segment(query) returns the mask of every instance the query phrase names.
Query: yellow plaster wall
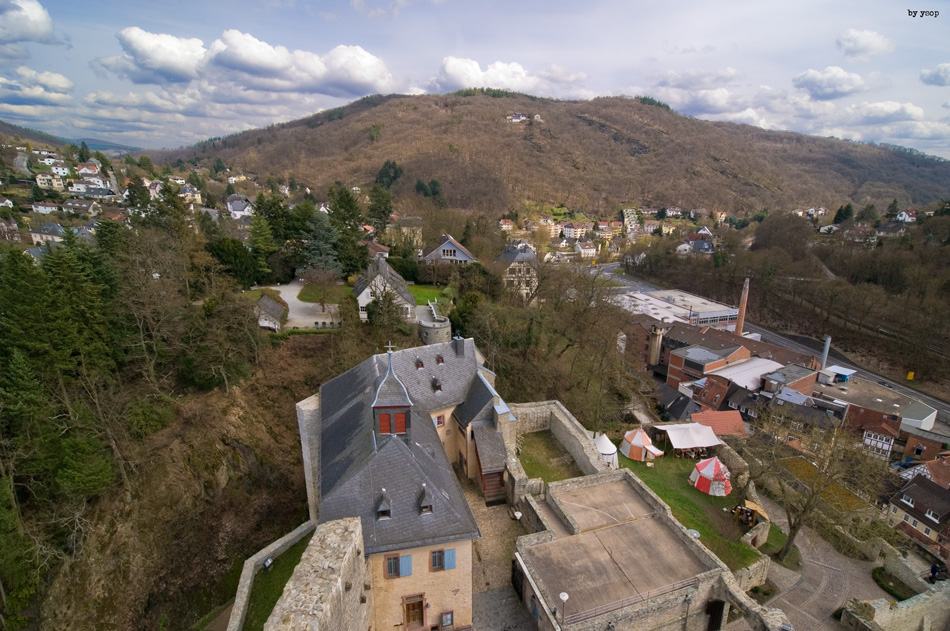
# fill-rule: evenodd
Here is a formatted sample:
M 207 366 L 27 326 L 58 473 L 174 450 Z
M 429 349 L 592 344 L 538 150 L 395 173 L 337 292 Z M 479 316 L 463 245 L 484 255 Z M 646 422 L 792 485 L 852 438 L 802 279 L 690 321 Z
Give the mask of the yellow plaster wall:
M 441 612 L 454 611 L 454 627 L 460 627 L 472 624 L 472 540 L 465 540 L 437 546 L 421 547 L 399 551 L 398 555 L 412 555 L 412 576 L 387 579 L 385 575 L 385 554 L 375 554 L 370 557 L 374 605 L 374 622 L 373 631 L 388 631 L 394 629 L 409 631 L 404 625 L 403 598 L 424 593 L 424 626 L 416 628 L 427 630 L 439 624 Z M 430 572 L 430 553 L 433 549 L 456 549 L 456 569 Z

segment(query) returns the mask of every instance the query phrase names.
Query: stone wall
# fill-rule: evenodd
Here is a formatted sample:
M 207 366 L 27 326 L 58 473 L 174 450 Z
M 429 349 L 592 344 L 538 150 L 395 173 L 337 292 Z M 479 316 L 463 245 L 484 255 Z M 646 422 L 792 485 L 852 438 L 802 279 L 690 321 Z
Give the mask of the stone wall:
M 764 585 L 767 579 L 768 572 L 771 561 L 766 555 L 759 555 L 759 558 L 749 566 L 733 571 L 734 576 L 739 589 L 744 592 L 746 592 L 758 586 Z
M 558 400 L 523 404 L 510 404 L 510 409 L 516 420 L 516 436 L 538 431 L 549 430 L 560 443 L 571 455 L 584 474 L 591 474 L 606 470 L 607 466 L 586 430 Z
M 318 507 L 320 499 L 319 486 L 319 475 L 321 440 L 319 424 L 321 411 L 320 406 L 320 395 L 318 393 L 297 403 L 296 408 L 298 427 L 300 435 L 308 503 L 309 517 L 311 522 L 316 523 L 318 519 Z
M 242 631 L 249 602 L 249 598 L 255 577 L 267 558 L 277 558 L 290 547 L 314 530 L 314 522 L 309 520 L 287 535 L 269 545 L 251 557 L 245 562 L 239 582 L 227 629 L 227 631 Z
M 373 608 L 373 597 L 368 563 L 362 553 L 362 530 L 359 518 L 347 518 L 322 524 L 316 530 L 292 576 L 289 580 L 264 627 L 264 631 L 317 631 L 339 629 L 364 629 L 370 626 Z
M 942 631 L 950 626 L 950 584 L 943 582 L 934 586 L 927 592 L 897 603 L 883 599 L 868 601 L 850 600 L 842 616 L 842 623 L 845 628 L 855 631 L 861 630 L 880 631 Z
M 532 495 L 527 495 L 521 505 L 520 511 L 522 514 L 521 523 L 529 534 L 550 530 L 550 528 L 538 506 L 538 499 Z
M 771 524 L 769 521 L 760 521 L 745 534 L 741 538 L 740 540 L 750 546 L 757 549 L 764 545 L 767 541 Z

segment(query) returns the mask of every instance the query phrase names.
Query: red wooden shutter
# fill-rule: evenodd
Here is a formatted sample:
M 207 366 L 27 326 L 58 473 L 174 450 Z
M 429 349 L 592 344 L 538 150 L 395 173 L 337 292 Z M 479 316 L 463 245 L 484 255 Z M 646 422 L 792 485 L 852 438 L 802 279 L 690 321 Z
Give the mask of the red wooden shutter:
M 386 413 L 379 413 L 380 427 L 380 434 L 387 434 L 391 433 L 390 414 Z
M 395 413 L 395 434 L 402 434 L 406 433 L 406 413 Z

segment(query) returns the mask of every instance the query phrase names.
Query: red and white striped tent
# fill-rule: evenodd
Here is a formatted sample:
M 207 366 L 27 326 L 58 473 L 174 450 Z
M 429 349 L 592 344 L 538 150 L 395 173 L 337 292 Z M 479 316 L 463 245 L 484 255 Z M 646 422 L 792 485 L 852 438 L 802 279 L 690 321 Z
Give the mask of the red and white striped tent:
M 703 492 L 715 496 L 727 496 L 731 491 L 730 472 L 716 456 L 697 463 L 690 477 L 690 481 L 694 487 Z
M 642 461 L 651 461 L 657 456 L 662 456 L 664 452 L 654 447 L 651 439 L 642 428 L 640 428 L 626 433 L 621 444 L 620 450 L 623 455 L 633 460 Z

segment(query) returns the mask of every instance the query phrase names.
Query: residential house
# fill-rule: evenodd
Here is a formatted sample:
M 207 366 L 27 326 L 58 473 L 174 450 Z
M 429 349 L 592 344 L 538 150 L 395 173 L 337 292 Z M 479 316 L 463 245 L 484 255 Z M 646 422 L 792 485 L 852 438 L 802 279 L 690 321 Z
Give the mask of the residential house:
M 358 245 L 366 247 L 370 258 L 388 258 L 390 250 L 390 248 L 373 240 L 358 240 Z
M 669 418 L 669 420 L 678 421 L 688 419 L 694 413 L 702 410 L 701 406 L 694 401 L 688 396 L 665 383 L 659 383 L 656 388 L 655 395 L 658 404 L 662 406 L 663 411 Z
M 52 165 L 50 165 L 50 169 L 53 174 L 58 175 L 62 177 L 66 177 L 70 175 L 70 169 L 68 165 L 64 162 L 60 161 L 54 161 Z
M 172 176 L 168 178 L 168 181 L 176 184 L 180 186 L 183 186 L 186 182 L 187 181 L 183 178 L 178 176 Z
M 99 165 L 89 162 L 78 164 L 76 168 L 76 173 L 81 176 L 92 175 L 98 175 L 100 171 Z
M 282 330 L 284 321 L 288 311 L 287 307 L 266 295 L 262 295 L 255 306 L 255 311 L 258 316 L 258 321 L 259 327 L 277 332 Z
M 0 197 L 0 207 L 12 208 L 14 207 L 14 203 L 11 199 L 3 197 Z
M 42 214 L 47 215 L 60 210 L 60 206 L 58 204 L 50 202 L 36 202 L 31 205 L 32 212 L 34 212 Z
M 911 480 L 918 476 L 923 476 L 932 481 L 942 488 L 950 488 L 950 452 L 942 452 L 942 454 L 936 458 L 908 467 L 900 472 L 899 476 L 906 480 Z
M 440 236 L 439 245 L 423 257 L 424 262 L 430 264 L 437 263 L 466 264 L 478 262 L 474 256 L 451 235 L 444 234 Z
M 61 246 L 60 242 L 48 241 L 46 242 L 31 248 L 26 249 L 25 253 L 32 257 L 34 264 L 40 264 L 43 258 L 52 251 Z
M 83 180 L 77 180 L 79 181 L 74 181 L 69 184 L 68 189 L 69 192 L 75 194 L 85 194 L 87 190 L 91 185 L 87 182 Z
M 49 189 L 61 191 L 65 189 L 62 177 L 52 173 L 38 173 L 36 176 L 36 183 L 40 188 L 49 190 Z
M 883 421 L 866 424 L 862 429 L 862 440 L 868 452 L 876 457 L 886 460 L 890 459 L 899 431 L 893 424 Z
M 641 232 L 648 235 L 652 234 L 661 228 L 661 224 L 659 221 L 653 220 L 643 221 Z
M 96 174 L 84 176 L 81 181 L 89 188 L 109 188 L 111 185 L 109 178 Z
M 391 295 L 402 317 L 408 320 L 412 320 L 415 309 L 415 298 L 409 290 L 405 281 L 399 274 L 388 265 L 384 258 L 374 256 L 371 260 L 367 269 L 357 280 L 354 286 L 353 293 L 357 300 L 361 321 L 368 322 L 368 305 L 388 291 Z
M 666 209 L 666 216 L 672 218 L 681 218 L 683 213 L 681 208 L 675 207 Z
M 36 244 L 40 244 L 50 242 L 61 242 L 64 238 L 66 233 L 64 228 L 56 223 L 48 222 L 30 230 L 31 239 Z
M 495 265 L 501 269 L 501 277 L 506 290 L 520 295 L 522 299 L 528 300 L 532 297 L 538 286 L 538 276 L 536 252 L 530 244 L 524 243 L 510 243 L 505 250 L 495 261 Z
M 903 444 L 902 454 L 906 461 L 916 460 L 921 461 L 929 461 L 935 459 L 946 449 L 945 445 L 949 442 L 946 436 L 928 431 L 901 425 L 899 439 Z
M 238 219 L 251 216 L 254 211 L 254 207 L 247 195 L 240 194 L 232 194 L 227 198 L 226 203 L 227 209 L 233 219 Z
M 552 218 L 542 218 L 539 222 L 540 226 L 548 230 L 549 235 L 551 238 L 555 238 L 559 236 L 561 232 L 561 225 Z
M 244 175 L 239 175 L 235 176 L 229 176 L 227 180 L 228 184 L 233 184 L 244 181 L 248 178 Z
M 40 164 L 47 166 L 51 166 L 58 162 L 62 162 L 62 158 L 58 156 L 54 155 L 43 155 L 36 161 Z
M 93 200 L 72 198 L 63 202 L 62 206 L 63 210 L 76 213 L 77 214 L 83 214 L 91 216 L 97 215 L 101 210 L 101 205 L 97 202 Z
M 597 247 L 592 241 L 584 239 L 578 239 L 575 245 L 574 249 L 582 259 L 593 259 L 597 254 Z
M 909 536 L 945 562 L 950 560 L 950 489 L 942 487 L 924 476 L 916 476 L 891 497 L 888 508 L 888 523 Z
M 201 194 L 196 187 L 186 183 L 181 188 L 178 194 L 179 197 L 183 199 L 184 203 L 189 204 L 201 204 L 202 202 Z
M 805 214 L 809 217 L 821 217 L 825 216 L 828 212 L 827 208 L 821 207 L 814 208 L 810 208 L 806 210 Z
M 609 223 L 610 232 L 613 236 L 617 237 L 622 236 L 624 227 L 624 222 L 620 221 L 613 221 Z
M 875 234 L 879 237 L 894 237 L 902 235 L 907 231 L 904 223 L 899 221 L 892 221 L 884 223 L 877 227 Z
M 494 374 L 484 369 L 473 341 L 457 338 L 451 341 L 376 355 L 323 385 L 318 394 L 297 404 L 311 518 L 319 524 L 354 516 L 362 522 L 363 552 L 370 566 L 373 629 L 432 629 L 450 623 L 452 629 L 468 629 L 472 623 L 472 542 L 481 535 L 453 470 L 453 462 L 464 476 L 478 480 L 486 497 L 504 497 L 505 443 L 498 428 L 512 421 L 509 408 L 493 388 Z
M 704 239 L 700 239 L 693 242 L 691 250 L 692 254 L 701 255 L 712 255 L 715 251 L 715 246 L 711 241 Z
M 514 230 L 516 226 L 514 222 L 510 219 L 501 219 L 499 222 L 499 228 L 504 232 L 510 232 Z
M 918 214 L 916 210 L 904 210 L 899 212 L 895 219 L 899 222 L 906 223 L 911 223 L 916 222 Z
M 95 199 L 106 200 L 116 199 L 118 197 L 111 188 L 104 187 L 102 188 L 91 187 L 86 189 L 86 191 L 82 194 L 86 197 Z

